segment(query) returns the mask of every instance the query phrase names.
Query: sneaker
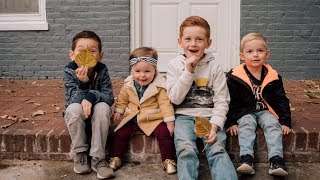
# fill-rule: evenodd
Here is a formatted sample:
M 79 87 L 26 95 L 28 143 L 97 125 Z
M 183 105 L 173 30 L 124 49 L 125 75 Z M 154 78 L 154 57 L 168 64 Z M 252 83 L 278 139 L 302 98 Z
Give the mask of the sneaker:
M 113 169 L 113 170 L 117 170 L 120 166 L 121 168 L 122 163 L 121 159 L 117 157 L 114 157 L 110 159 L 109 163 L 109 167 Z
M 279 176 L 284 176 L 288 175 L 288 174 L 283 158 L 282 159 L 279 155 L 271 157 L 269 161 L 270 161 L 270 165 L 269 172 L 270 175 Z
M 91 172 L 91 168 L 89 166 L 88 162 L 88 158 L 85 152 L 79 152 L 81 153 L 76 153 L 74 157 L 74 172 L 78 174 L 82 174 Z
M 100 179 L 112 178 L 115 175 L 113 170 L 109 167 L 108 166 L 108 165 L 105 159 L 98 159 L 93 157 L 91 161 L 91 167 L 93 171 L 97 173 L 97 178 Z
M 177 172 L 177 165 L 175 161 L 170 159 L 166 159 L 163 163 L 164 163 L 164 170 L 165 170 L 167 174 L 173 174 Z
M 242 155 L 240 158 L 241 164 L 237 169 L 237 172 L 243 174 L 255 174 L 254 168 L 253 167 L 253 163 L 254 159 L 251 155 L 247 154 L 246 155 Z

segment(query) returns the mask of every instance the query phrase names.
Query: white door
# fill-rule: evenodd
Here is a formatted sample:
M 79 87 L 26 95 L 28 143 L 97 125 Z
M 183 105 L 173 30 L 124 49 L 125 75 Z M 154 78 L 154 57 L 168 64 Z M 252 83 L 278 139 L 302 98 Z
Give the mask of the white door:
M 131 0 L 131 50 L 140 46 L 150 46 L 156 49 L 159 54 L 158 68 L 160 72 L 166 72 L 166 67 L 168 62 L 182 52 L 177 43 L 179 27 L 182 21 L 187 17 L 192 15 L 196 15 L 204 17 L 210 25 L 211 31 L 212 44 L 208 51 L 213 53 L 217 62 L 223 67 L 224 71 L 228 71 L 233 67 L 239 64 L 239 54 L 240 22 L 240 0 Z

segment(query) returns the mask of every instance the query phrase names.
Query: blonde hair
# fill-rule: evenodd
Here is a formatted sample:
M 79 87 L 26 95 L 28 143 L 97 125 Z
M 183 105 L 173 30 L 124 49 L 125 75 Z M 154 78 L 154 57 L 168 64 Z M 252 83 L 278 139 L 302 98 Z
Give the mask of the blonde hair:
M 181 38 L 183 34 L 184 29 L 187 27 L 194 26 L 198 26 L 204 28 L 206 31 L 206 36 L 209 40 L 210 38 L 210 26 L 207 21 L 203 18 L 199 16 L 191 16 L 187 18 L 182 22 L 181 26 L 180 24 L 179 33 L 179 37 Z
M 266 50 L 267 49 L 268 49 L 267 41 L 266 37 L 259 33 L 255 32 L 254 33 L 250 33 L 246 35 L 241 39 L 240 46 L 240 52 L 242 52 L 244 47 L 245 43 L 253 40 L 262 40 L 264 42 Z

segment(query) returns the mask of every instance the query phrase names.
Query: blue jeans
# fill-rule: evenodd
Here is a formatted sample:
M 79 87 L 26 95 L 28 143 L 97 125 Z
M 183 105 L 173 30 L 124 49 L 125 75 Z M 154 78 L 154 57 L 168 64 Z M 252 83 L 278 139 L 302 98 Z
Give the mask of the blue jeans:
M 89 155 L 100 159 L 105 158 L 105 149 L 108 135 L 109 127 L 111 123 L 110 119 L 111 117 L 111 109 L 109 105 L 103 102 L 100 102 L 94 105 L 92 114 L 91 119 L 92 132 L 91 143 L 91 147 Z M 87 143 L 87 136 L 85 131 L 86 125 L 86 119 L 83 113 L 81 104 L 76 103 L 72 103 L 66 108 L 65 113 L 64 119 L 69 131 L 70 136 L 72 141 L 73 148 L 73 152 L 76 153 L 88 151 L 89 146 Z
M 264 111 L 260 111 L 245 115 L 237 120 L 239 129 L 238 136 L 240 151 L 240 156 L 243 155 L 248 154 L 254 157 L 254 152 L 253 148 L 254 146 L 254 142 L 256 138 L 256 128 L 258 123 L 263 130 L 268 149 L 268 155 L 269 159 L 276 155 L 283 157 L 282 134 L 282 128 L 277 118 L 267 110 L 262 110 Z
M 199 161 L 198 156 L 199 152 L 196 145 L 196 141 L 197 137 L 194 132 L 194 123 L 195 117 L 193 116 L 177 115 L 175 120 L 174 139 L 176 150 L 177 158 L 178 178 L 181 180 L 198 180 L 198 175 Z M 225 131 L 220 131 L 220 129 L 217 133 L 217 140 L 214 144 L 206 146 L 206 155 L 212 178 L 212 179 L 223 180 L 230 180 L 237 179 L 237 175 L 235 171 L 234 167 L 225 149 L 225 145 L 226 137 Z

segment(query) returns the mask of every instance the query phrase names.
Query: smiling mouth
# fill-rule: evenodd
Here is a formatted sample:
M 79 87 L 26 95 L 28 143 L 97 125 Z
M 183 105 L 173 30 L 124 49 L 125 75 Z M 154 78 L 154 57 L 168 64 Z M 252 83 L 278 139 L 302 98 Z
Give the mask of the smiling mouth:
M 200 50 L 189 50 L 190 52 L 195 53 L 199 51 Z

